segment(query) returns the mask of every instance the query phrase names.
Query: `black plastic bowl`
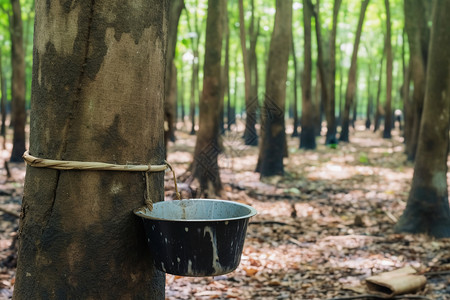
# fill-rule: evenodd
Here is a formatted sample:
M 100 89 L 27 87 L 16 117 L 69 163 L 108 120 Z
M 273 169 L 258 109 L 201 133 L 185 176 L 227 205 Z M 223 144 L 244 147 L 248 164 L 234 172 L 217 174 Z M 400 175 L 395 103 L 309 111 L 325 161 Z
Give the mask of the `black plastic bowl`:
M 247 205 L 231 201 L 208 199 L 188 199 L 158 202 L 154 204 L 152 211 L 145 207 L 136 210 L 133 212 L 143 220 L 150 250 L 157 268 L 164 272 L 176 275 L 187 276 L 215 276 L 231 272 L 238 267 L 243 248 L 249 218 L 257 213 L 255 209 Z

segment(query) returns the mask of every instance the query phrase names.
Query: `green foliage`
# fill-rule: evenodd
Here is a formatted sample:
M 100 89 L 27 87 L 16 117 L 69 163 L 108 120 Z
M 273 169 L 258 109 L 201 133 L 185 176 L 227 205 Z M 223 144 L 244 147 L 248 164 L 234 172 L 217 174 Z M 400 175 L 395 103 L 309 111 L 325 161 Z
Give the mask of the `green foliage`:
M 359 156 L 359 162 L 362 164 L 367 164 L 371 163 L 369 161 L 368 154 L 364 152 L 361 152 Z
M 2 63 L 2 71 L 3 75 L 7 80 L 8 94 L 7 99 L 11 101 L 10 83 L 10 79 L 12 75 L 11 64 L 11 50 L 10 27 L 10 17 L 12 13 L 10 0 L 0 0 L 0 47 Z M 21 10 L 23 26 L 23 33 L 25 49 L 26 78 L 27 88 L 26 99 L 27 105 L 29 105 L 30 99 L 31 82 L 32 74 L 32 62 L 33 58 L 32 55 L 33 51 L 32 51 L 34 28 L 34 6 L 35 4 L 33 0 L 21 0 Z
M 199 90 L 202 90 L 202 66 L 204 51 L 204 33 L 206 25 L 207 0 L 185 0 L 186 9 L 182 13 L 179 24 L 175 63 L 178 70 L 179 83 L 184 85 L 183 93 L 180 97 L 184 99 L 189 99 L 189 85 L 192 74 L 192 67 L 193 59 L 199 66 Z M 358 61 L 358 95 L 366 95 L 367 85 L 367 80 L 373 81 L 372 88 L 374 93 L 378 75 L 379 62 L 383 54 L 385 33 L 385 9 L 383 0 L 371 0 L 366 15 Z M 340 97 L 339 86 L 343 82 L 345 91 L 346 76 L 352 50 L 355 30 L 360 7 L 360 1 L 343 0 L 339 14 L 337 35 L 336 106 Z M 237 0 L 227 0 L 229 19 L 230 41 L 230 87 L 231 95 L 235 96 L 237 111 L 242 111 L 244 104 L 244 78 L 239 36 L 239 16 Z M 253 0 L 255 4 L 255 19 L 259 21 L 260 28 L 256 50 L 258 63 L 259 91 L 263 92 L 265 84 L 266 65 L 275 12 L 275 0 Z M 401 60 L 403 39 L 403 33 L 404 21 L 402 0 L 390 0 L 392 19 L 392 42 L 394 54 L 394 103 L 394 108 L 400 108 L 398 89 L 403 80 L 403 76 Z M 32 49 L 34 22 L 34 0 L 21 0 L 24 31 L 24 40 L 26 51 L 26 57 L 27 103 L 30 95 L 32 60 Z M 11 78 L 11 67 L 10 62 L 11 48 L 8 16 L 11 10 L 10 0 L 0 0 L 0 48 L 2 55 L 3 74 L 7 78 Z M 299 73 L 303 67 L 303 22 L 302 18 L 303 0 L 293 0 L 293 35 L 298 63 Z M 320 15 L 322 36 L 325 48 L 325 55 L 329 51 L 328 46 L 329 36 L 332 25 L 332 13 L 334 0 L 320 0 Z M 251 1 L 244 1 L 245 25 L 248 31 L 251 14 Z M 317 46 L 313 25 L 313 60 L 317 59 Z M 291 61 L 287 85 L 293 86 L 293 64 Z M 360 113 L 365 115 L 366 97 L 360 96 L 361 106 Z M 292 88 L 287 88 L 287 103 L 291 103 L 293 96 Z M 316 67 L 313 63 L 313 87 L 316 80 Z M 194 51 L 198 47 L 198 57 L 194 58 Z M 371 78 L 367 78 L 369 74 L 369 64 L 372 69 Z M 298 81 L 298 92 L 301 96 L 301 85 Z M 408 57 L 408 47 L 406 47 L 406 60 Z M 317 0 L 312 0 L 313 4 L 317 6 Z M 385 99 L 383 93 L 381 99 Z

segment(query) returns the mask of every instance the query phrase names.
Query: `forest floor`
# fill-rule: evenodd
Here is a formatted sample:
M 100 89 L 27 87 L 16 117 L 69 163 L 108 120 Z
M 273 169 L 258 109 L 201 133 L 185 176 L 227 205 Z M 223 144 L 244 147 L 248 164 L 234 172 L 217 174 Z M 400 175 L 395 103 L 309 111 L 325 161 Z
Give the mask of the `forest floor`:
M 409 266 L 426 276 L 427 282 L 425 288 L 412 294 L 398 296 L 394 299 L 450 299 L 450 239 L 435 239 L 422 235 L 394 234 L 394 226 L 405 207 L 414 167 L 406 161 L 403 144 L 398 132 L 394 130 L 392 139 L 382 139 L 379 133 L 374 133 L 357 126 L 350 136 L 351 143 L 340 143 L 335 150 L 324 146 L 323 139 L 319 137 L 317 151 L 298 150 L 299 138 L 288 138 L 289 157 L 285 159 L 286 176 L 280 176 L 260 181 L 259 174 L 254 172 L 259 148 L 245 146 L 241 138 L 242 130 L 227 132 L 223 140 L 225 151 L 220 155 L 221 177 L 224 187 L 222 198 L 248 204 L 257 209 L 258 214 L 250 220 L 240 265 L 233 273 L 215 277 L 183 277 L 171 275 L 166 275 L 166 299 L 379 299 L 380 296 L 366 290 L 365 279 L 372 275 Z M 17 231 L 24 176 L 24 164 L 8 164 L 11 176 L 7 179 L 5 168 L 0 169 L 0 273 L 0 299 L 9 299 L 14 284 L 16 251 L 12 244 Z M 178 175 L 183 174 L 192 160 L 196 137 L 187 134 L 187 127 L 180 124 L 176 142 L 169 144 L 168 160 L 174 167 Z M 166 196 L 171 199 L 173 193 L 173 183 L 167 175 Z M 9 156 L 9 149 L 1 151 L 0 166 Z

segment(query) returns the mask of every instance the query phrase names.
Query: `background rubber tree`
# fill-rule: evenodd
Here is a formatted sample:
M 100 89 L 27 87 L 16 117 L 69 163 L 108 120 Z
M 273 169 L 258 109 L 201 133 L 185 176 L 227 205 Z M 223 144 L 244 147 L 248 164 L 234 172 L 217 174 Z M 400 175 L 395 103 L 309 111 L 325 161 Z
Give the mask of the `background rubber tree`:
M 335 0 L 333 6 L 333 12 L 332 27 L 330 37 L 330 57 L 329 61 L 330 65 L 329 72 L 329 100 L 326 106 L 327 131 L 326 135 L 325 144 L 332 144 L 337 143 L 337 139 L 336 134 L 337 133 L 336 114 L 335 108 L 336 104 L 335 94 L 336 86 L 336 46 L 337 28 L 339 11 L 342 1 L 343 0 Z
M 200 27 L 204 27 L 199 23 L 198 8 L 198 0 L 196 0 L 194 4 L 193 12 L 193 21 L 190 12 L 191 8 L 188 8 L 185 10 L 187 18 L 187 24 L 190 34 L 191 45 L 193 54 L 192 61 L 192 74 L 190 88 L 190 99 L 189 112 L 191 123 L 191 127 L 190 134 L 195 136 L 196 132 L 195 126 L 196 128 L 196 99 L 200 98 L 199 83 L 199 48 L 201 37 L 201 31 Z M 191 21 L 193 23 L 191 26 Z
M 3 138 L 2 145 L 2 149 L 6 149 L 6 114 L 7 116 L 6 110 L 7 96 L 6 83 L 6 79 L 4 75 L 3 69 L 2 58 L 2 52 L 0 48 L 0 86 L 1 96 L 0 103 L 1 117 L 0 134 Z
M 311 25 L 312 7 L 309 0 L 304 0 L 303 5 L 304 38 L 304 66 L 302 80 L 302 108 L 301 123 L 300 144 L 300 148 L 307 149 L 316 149 L 316 142 L 315 140 L 316 136 L 314 118 L 315 120 L 315 109 L 312 101 L 312 56 L 311 33 Z
M 194 153 L 193 161 L 188 170 L 191 174 L 190 180 L 197 179 L 200 185 L 200 195 L 205 196 L 218 195 L 222 189 L 218 161 L 218 156 L 221 151 L 221 146 L 219 140 L 219 119 L 221 96 L 221 58 L 222 46 L 223 24 L 222 14 L 224 5 L 220 2 L 226 0 L 209 0 L 208 4 L 205 43 L 205 57 L 203 73 L 203 90 L 201 99 L 199 105 L 199 128 Z
M 59 1 L 38 1 L 36 5 L 33 76 L 31 103 L 30 154 L 41 158 L 126 164 L 161 164 L 164 160 L 163 120 L 164 80 L 166 50 L 168 1 L 152 0 L 139 2 L 133 1 L 83 1 L 65 5 Z M 164 299 L 165 275 L 154 268 L 147 246 L 142 223 L 131 211 L 143 205 L 146 187 L 145 176 L 139 173 L 104 171 L 62 171 L 51 169 L 27 167 L 21 216 L 20 220 L 18 262 L 14 292 L 14 299 Z M 162 201 L 164 196 L 164 173 L 151 173 L 149 183 L 152 201 Z
M 407 107 L 405 119 L 405 127 L 412 131 L 407 135 L 406 144 L 406 153 L 409 161 L 414 161 L 417 148 L 419 131 L 425 94 L 426 80 L 426 74 L 428 55 L 430 34 L 430 30 L 428 26 L 428 19 L 427 12 L 432 1 L 409 0 L 404 3 L 405 25 L 405 30 L 407 34 L 410 54 L 409 68 L 414 88 L 412 96 L 412 105 Z
M 165 134 L 164 136 L 166 148 L 169 140 L 175 141 L 176 114 L 177 98 L 177 71 L 174 62 L 176 45 L 177 39 L 178 25 L 181 13 L 184 7 L 184 0 L 170 0 L 168 31 L 167 52 L 165 78 L 165 100 L 164 104 L 165 120 L 167 123 L 165 127 Z
M 23 39 L 23 26 L 21 12 L 20 0 L 11 0 L 12 13 L 10 19 L 11 49 L 11 62 L 12 70 L 11 93 L 12 116 L 14 132 L 13 135 L 13 147 L 10 160 L 13 162 L 22 162 L 22 156 L 26 147 L 25 129 L 26 121 L 25 96 L 25 53 Z
M 244 87 L 245 95 L 246 123 L 244 134 L 244 139 L 245 145 L 250 145 L 254 146 L 258 145 L 258 136 L 256 130 L 257 112 L 258 106 L 257 81 L 257 72 L 256 47 L 259 25 L 255 31 L 255 9 L 254 0 L 251 0 L 251 14 L 249 30 L 250 44 L 249 50 L 246 45 L 246 30 L 244 18 L 244 11 L 243 0 L 239 0 L 239 28 L 240 38 L 243 60 L 244 75 L 245 81 Z
M 291 38 L 291 51 L 293 66 L 294 75 L 293 78 L 293 97 L 292 101 L 293 121 L 293 128 L 292 137 L 296 137 L 299 136 L 298 129 L 299 125 L 298 110 L 298 90 L 299 72 L 296 53 L 295 44 L 293 36 Z
M 262 177 L 284 174 L 283 158 L 285 153 L 286 142 L 285 123 L 284 115 L 285 111 L 286 85 L 288 65 L 292 33 L 292 0 L 277 0 L 274 26 L 271 39 L 268 60 L 266 82 L 266 92 L 262 111 L 263 117 L 262 129 L 264 132 L 261 136 L 262 138 L 257 169 Z
M 447 180 L 447 165 L 449 140 L 450 108 L 450 20 L 448 13 L 450 10 L 450 1 L 439 0 L 434 2 L 433 21 L 429 51 L 429 63 L 427 69 L 427 80 L 424 105 L 416 155 L 412 185 L 409 195 L 406 208 L 396 226 L 396 232 L 425 233 L 437 237 L 450 237 L 450 213 Z
M 364 0 L 361 4 L 361 8 L 354 42 L 350 68 L 348 74 L 347 87 L 345 95 L 345 101 L 344 110 L 342 118 L 341 132 L 338 140 L 345 142 L 349 142 L 349 135 L 350 113 L 350 109 L 352 106 L 355 98 L 357 81 L 356 79 L 357 71 L 357 63 L 358 51 L 362 32 L 365 14 L 367 7 L 369 3 L 369 0 Z
M 386 54 L 386 97 L 384 123 L 383 138 L 391 139 L 392 119 L 392 100 L 393 70 L 393 53 L 391 41 L 391 26 L 390 7 L 389 0 L 385 0 L 386 16 L 386 38 L 385 40 L 386 44 L 385 48 Z

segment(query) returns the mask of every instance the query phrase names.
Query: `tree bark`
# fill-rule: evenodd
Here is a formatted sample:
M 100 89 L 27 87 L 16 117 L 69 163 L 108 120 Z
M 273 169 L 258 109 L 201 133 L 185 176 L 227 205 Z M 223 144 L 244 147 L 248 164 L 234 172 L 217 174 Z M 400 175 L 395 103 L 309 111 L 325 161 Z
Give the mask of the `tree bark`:
M 167 150 L 168 141 L 175 141 L 176 113 L 177 105 L 176 107 L 177 95 L 177 78 L 176 73 L 177 71 L 174 62 L 179 18 L 184 7 L 184 0 L 171 0 L 170 2 L 169 15 L 167 49 L 165 86 L 165 98 L 164 107 L 165 121 L 167 124 L 164 137 L 166 148 Z
M 385 116 L 385 121 L 383 134 L 383 138 L 387 139 L 391 138 L 392 120 L 392 111 L 391 107 L 392 97 L 392 78 L 393 58 L 391 40 L 391 28 L 390 7 L 389 0 L 385 0 L 386 14 L 386 40 L 385 38 L 386 46 L 386 93 Z
M 164 160 L 163 119 L 165 56 L 167 33 L 168 1 L 155 0 L 138 2 L 114 1 L 79 2 L 64 6 L 58 1 L 37 1 L 34 44 L 30 132 L 30 155 L 49 159 L 126 164 L 161 164 Z M 14 299 L 164 299 L 165 275 L 154 268 L 141 222 L 131 211 L 143 205 L 146 187 L 145 176 L 140 173 L 101 171 L 63 171 L 51 169 L 27 167 L 20 224 L 18 261 L 14 293 Z M 148 183 L 153 201 L 162 201 L 164 196 L 164 173 L 151 173 Z
M 198 50 L 196 52 L 195 48 L 193 52 L 194 56 L 192 60 L 192 74 L 190 92 L 190 113 L 191 127 L 190 134 L 195 136 L 196 132 L 195 126 L 196 122 L 195 116 L 196 118 L 196 99 L 198 95 L 199 92 L 198 81 L 199 66 L 198 61 L 199 57 Z
M 249 31 L 250 45 L 248 55 L 249 53 L 249 59 L 250 77 L 251 83 L 250 87 L 251 111 L 252 118 L 254 118 L 254 120 L 250 126 L 255 126 L 257 122 L 257 112 L 259 108 L 259 97 L 258 88 L 259 84 L 258 67 L 258 57 L 256 51 L 256 47 L 259 34 L 260 26 L 260 18 L 256 22 L 256 30 L 255 27 L 255 8 L 254 1 L 252 0 L 252 14 L 250 26 Z M 255 145 L 258 145 L 258 137 Z M 256 133 L 256 127 L 255 130 Z M 252 142 L 255 143 L 255 141 Z
M 7 113 L 6 110 L 7 96 L 6 79 L 3 72 L 2 59 L 2 53 L 0 48 L 0 85 L 1 97 L 0 101 L 1 117 L 0 134 L 3 138 L 2 150 L 6 148 L 6 117 Z
M 371 92 L 372 72 L 372 65 L 370 62 L 368 65 L 367 85 L 367 100 L 366 119 L 365 126 L 366 130 L 370 130 L 371 126 L 371 118 L 373 107 L 373 101 Z
M 405 28 L 407 33 L 410 52 L 410 64 L 411 78 L 414 84 L 414 88 L 412 97 L 413 123 L 412 129 L 410 137 L 407 141 L 406 148 L 406 153 L 409 161 L 414 161 L 417 148 L 419 131 L 425 93 L 426 79 L 426 69 L 428 53 L 429 31 L 427 23 L 426 10 L 427 1 L 411 0 L 404 5 L 405 23 Z
M 304 36 L 304 67 L 302 81 L 302 108 L 301 125 L 300 144 L 300 148 L 307 149 L 314 149 L 316 148 L 314 116 L 315 114 L 312 99 L 312 84 L 311 82 L 312 66 L 311 35 L 311 13 L 312 7 L 308 4 L 308 0 L 303 0 Z
M 364 21 L 365 13 L 367 7 L 369 3 L 369 0 L 364 0 L 361 4 L 361 9 L 357 28 L 351 61 L 350 69 L 349 70 L 345 100 L 344 112 L 342 118 L 342 126 L 340 135 L 339 140 L 345 142 L 349 142 L 349 134 L 350 112 L 355 96 L 356 92 L 356 84 L 357 62 L 357 58 L 360 40 Z
M 192 177 L 198 179 L 200 186 L 200 194 L 206 197 L 220 194 L 222 187 L 218 163 L 218 156 L 221 151 L 219 140 L 219 112 L 221 92 L 220 82 L 221 74 L 221 60 L 223 24 L 221 15 L 222 13 L 222 4 L 218 4 L 216 0 L 208 0 L 208 8 L 205 43 L 205 59 L 203 72 L 204 76 L 202 97 L 200 103 L 199 127 L 194 154 L 194 158 L 189 170 L 192 174 Z
M 374 121 L 374 127 L 373 132 L 379 131 L 378 130 L 380 126 L 380 119 L 383 114 L 382 108 L 380 104 L 381 89 L 382 85 L 383 64 L 385 53 L 383 50 L 383 54 L 380 63 L 380 68 L 378 77 L 378 81 L 376 99 Z
M 293 98 L 293 103 L 292 107 L 293 113 L 293 130 L 292 137 L 296 137 L 299 136 L 298 131 L 299 122 L 298 117 L 298 81 L 299 81 L 298 77 L 298 73 L 299 71 L 297 66 L 297 62 L 295 50 L 295 45 L 294 40 L 292 35 L 291 40 L 291 49 L 292 57 L 294 68 L 294 76 L 293 93 L 294 97 Z
M 411 82 L 410 69 L 409 65 L 406 61 L 405 56 L 405 42 L 402 42 L 402 60 L 403 76 L 404 76 L 401 95 L 403 102 L 404 127 L 404 141 L 405 145 L 409 143 L 409 140 L 411 136 L 413 120 L 412 105 L 410 94 L 410 80 Z M 406 34 L 404 29 L 402 36 L 404 41 L 406 40 Z
M 12 97 L 11 101 L 12 105 L 12 111 L 14 122 L 13 147 L 10 160 L 13 162 L 23 162 L 22 156 L 25 151 L 26 147 L 25 129 L 26 121 L 25 96 L 25 55 L 23 43 L 23 26 L 22 22 L 20 0 L 11 0 L 12 9 L 11 38 L 11 55 L 12 59 L 11 63 L 12 69 L 12 82 L 11 91 Z
M 225 94 L 229 98 L 230 95 L 229 90 L 229 44 L 230 38 L 228 21 L 228 10 L 226 1 L 222 1 L 222 5 L 223 15 L 222 13 L 223 30 L 225 34 L 223 44 L 224 42 L 224 61 L 223 65 L 221 69 L 221 94 L 220 107 L 219 126 L 219 130 L 220 134 L 225 134 L 225 124 L 224 120 L 225 114 L 224 107 L 225 109 Z
M 255 125 L 256 123 L 256 112 L 258 105 L 258 98 L 252 98 L 251 89 L 252 80 L 251 77 L 251 67 L 249 59 L 249 51 L 247 50 L 246 41 L 244 14 L 243 0 L 239 0 L 239 21 L 240 39 L 243 58 L 243 63 L 245 82 L 245 96 L 246 118 L 246 125 L 244 135 L 244 139 L 245 145 L 250 145 L 254 146 L 258 145 L 258 138 Z M 252 22 L 254 22 L 253 9 L 252 7 Z
M 315 9 L 310 0 L 308 0 L 309 4 L 313 9 L 312 10 L 315 21 L 315 28 L 317 44 L 317 63 L 319 72 L 320 84 L 320 95 L 325 113 L 325 115 L 327 122 L 327 130 L 325 142 L 326 145 L 331 144 L 336 144 L 336 137 L 335 116 L 334 103 L 331 103 L 329 93 L 331 88 L 329 79 L 328 75 L 331 73 L 327 71 L 325 65 L 325 59 L 324 55 L 321 31 L 320 12 L 320 0 L 316 2 Z M 321 122 L 319 120 L 318 132 L 320 136 L 321 129 Z M 337 1 L 334 5 L 339 5 L 341 1 Z M 336 37 L 334 37 L 334 47 L 335 45 L 335 41 Z M 336 35 L 336 32 L 333 33 Z
M 230 131 L 231 113 L 231 103 L 230 82 L 230 77 L 229 73 L 230 65 L 230 38 L 229 23 L 228 10 L 227 12 L 226 25 L 225 50 L 225 77 L 224 79 L 226 83 L 225 93 L 227 98 L 227 126 L 226 130 Z M 224 125 L 224 131 L 225 129 L 225 123 Z M 225 102 L 224 105 L 225 107 Z
M 185 110 L 185 88 L 184 71 L 182 67 L 181 70 L 181 75 L 176 74 L 178 79 L 178 76 L 182 77 L 181 78 L 181 80 L 176 79 L 179 81 L 179 91 L 177 94 L 177 106 L 181 107 L 180 108 L 180 112 L 179 119 L 184 125 L 186 113 Z
M 284 114 L 285 110 L 286 86 L 287 74 L 290 48 L 284 45 L 290 45 L 292 34 L 292 0 L 276 0 L 276 8 L 275 21 L 270 44 L 267 68 L 266 85 L 266 94 L 263 109 L 263 115 L 264 123 L 262 127 L 263 133 L 259 156 L 260 168 L 259 170 L 262 177 L 284 174 L 283 157 L 285 150 L 285 142 L 286 138 Z
M 427 68 L 427 81 L 422 119 L 420 130 L 412 184 L 408 199 L 407 206 L 396 227 L 396 232 L 425 233 L 435 237 L 450 237 L 450 215 L 447 180 L 447 165 L 449 138 L 448 130 L 450 123 L 450 58 L 448 54 L 450 50 L 450 20 L 447 13 L 450 9 L 450 1 L 435 1 L 434 8 L 433 25 L 431 33 L 429 64 Z
M 198 25 L 198 15 L 197 17 L 198 0 L 196 0 L 195 4 L 194 23 L 194 29 L 191 28 L 189 17 L 187 23 L 190 33 L 194 30 L 196 34 L 191 36 L 191 42 L 193 54 L 192 65 L 192 72 L 190 98 L 190 111 L 191 127 L 190 134 L 195 136 L 196 132 L 195 126 L 196 116 L 196 99 L 199 98 L 199 70 L 199 42 L 201 38 L 201 32 Z M 189 14 L 186 15 L 189 16 Z
M 336 127 L 337 127 L 335 114 L 336 115 L 335 107 L 336 105 L 335 95 L 336 83 L 335 84 L 336 76 L 336 45 L 337 27 L 338 17 L 340 6 L 343 0 L 334 0 L 333 13 L 332 30 L 330 36 L 330 59 L 329 82 L 329 100 L 326 108 L 327 122 L 327 131 L 325 144 L 336 144 L 338 141 L 336 135 Z

